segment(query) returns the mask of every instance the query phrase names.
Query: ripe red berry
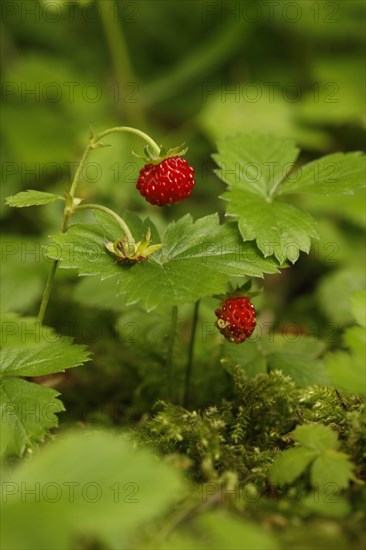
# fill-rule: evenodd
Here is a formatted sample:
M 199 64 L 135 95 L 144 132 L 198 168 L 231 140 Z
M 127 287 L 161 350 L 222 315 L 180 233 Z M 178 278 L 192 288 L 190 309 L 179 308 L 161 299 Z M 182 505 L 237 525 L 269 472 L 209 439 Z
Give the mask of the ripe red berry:
M 194 176 L 194 170 L 187 162 L 187 161 L 179 156 L 174 156 L 165 159 L 158 164 L 146 164 L 140 171 L 139 178 L 136 186 L 140 193 L 149 203 L 160 206 L 171 204 L 189 197 L 193 188 L 195 183 Z
M 239 344 L 245 341 L 254 331 L 256 324 L 256 312 L 254 307 L 249 298 L 245 297 L 227 298 L 220 308 L 216 309 L 215 314 L 218 318 L 216 325 L 225 338 L 231 342 Z

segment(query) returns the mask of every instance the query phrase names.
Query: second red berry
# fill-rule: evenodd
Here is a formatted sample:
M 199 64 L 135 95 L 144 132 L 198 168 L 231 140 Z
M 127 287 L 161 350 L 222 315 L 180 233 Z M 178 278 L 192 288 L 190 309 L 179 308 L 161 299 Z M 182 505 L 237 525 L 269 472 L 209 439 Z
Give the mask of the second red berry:
M 220 308 L 216 309 L 215 314 L 218 318 L 216 325 L 225 338 L 231 342 L 239 344 L 245 341 L 254 331 L 256 324 L 256 312 L 254 307 L 249 298 L 245 297 L 227 298 Z
M 136 186 L 140 193 L 150 204 L 162 206 L 180 201 L 189 198 L 195 183 L 194 176 L 194 170 L 187 162 L 187 161 L 179 156 L 174 156 L 165 159 L 158 164 L 146 164 L 140 171 L 138 181 Z

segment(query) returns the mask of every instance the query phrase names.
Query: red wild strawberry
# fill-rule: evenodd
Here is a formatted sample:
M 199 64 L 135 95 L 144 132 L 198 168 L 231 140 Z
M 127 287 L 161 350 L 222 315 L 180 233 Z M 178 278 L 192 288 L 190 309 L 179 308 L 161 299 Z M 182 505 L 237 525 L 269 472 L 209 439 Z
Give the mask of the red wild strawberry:
M 142 196 L 151 204 L 161 206 L 174 203 L 181 200 L 189 198 L 195 183 L 194 176 L 194 170 L 187 162 L 187 161 L 179 156 L 174 156 L 163 159 L 159 164 L 146 164 L 140 171 L 139 178 L 136 186 Z
M 216 309 L 215 314 L 218 318 L 216 325 L 225 338 L 231 342 L 239 344 L 245 341 L 254 331 L 256 324 L 256 313 L 253 305 L 248 297 L 227 298 L 220 308 Z

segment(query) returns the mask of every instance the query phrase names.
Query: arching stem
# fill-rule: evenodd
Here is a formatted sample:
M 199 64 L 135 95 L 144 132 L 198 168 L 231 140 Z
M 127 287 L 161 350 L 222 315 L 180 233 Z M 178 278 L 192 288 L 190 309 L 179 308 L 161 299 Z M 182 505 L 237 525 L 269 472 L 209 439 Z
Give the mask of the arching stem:
M 85 209 L 99 210 L 106 213 L 115 219 L 125 234 L 127 240 L 131 245 L 135 242 L 130 230 L 128 226 L 124 220 L 117 214 L 112 210 L 104 206 L 96 204 L 81 204 L 74 209 L 78 211 Z
M 108 135 L 118 132 L 130 133 L 138 136 L 144 140 L 152 149 L 157 156 L 160 154 L 160 149 L 161 149 L 158 145 L 149 135 L 142 131 L 132 127 L 124 126 L 120 126 L 118 127 L 114 127 L 95 135 L 91 142 L 96 143 Z

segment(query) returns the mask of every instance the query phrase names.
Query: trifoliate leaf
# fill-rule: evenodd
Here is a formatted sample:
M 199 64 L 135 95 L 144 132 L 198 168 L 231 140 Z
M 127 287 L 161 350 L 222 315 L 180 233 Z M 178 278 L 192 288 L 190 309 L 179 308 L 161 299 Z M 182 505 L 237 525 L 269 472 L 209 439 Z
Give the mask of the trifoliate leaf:
M 243 243 L 235 224 L 220 225 L 218 217 L 215 213 L 194 222 L 189 214 L 169 225 L 162 240 L 162 248 L 153 254 L 146 260 L 132 266 L 117 265 L 105 248 L 105 241 L 121 239 L 121 228 L 113 221 L 106 227 L 96 224 L 71 225 L 68 232 L 54 237 L 51 257 L 60 259 L 60 268 L 77 268 L 80 275 L 98 275 L 102 278 L 115 277 L 110 284 L 119 284 L 119 293 L 124 295 L 128 303 L 140 302 L 144 308 L 151 309 L 160 304 L 167 303 L 171 305 L 192 302 L 202 297 L 225 292 L 228 281 L 232 279 L 239 279 L 245 276 L 262 277 L 264 273 L 274 273 L 278 271 L 277 263 L 271 258 L 265 259 L 253 243 Z
M 63 200 L 63 197 L 56 195 L 51 193 L 34 190 L 28 190 L 26 191 L 17 193 L 16 195 L 7 197 L 6 202 L 7 205 L 13 207 L 26 207 L 38 205 L 43 205 L 51 203 L 57 200 Z
M 273 462 L 270 474 L 270 479 L 272 483 L 289 484 L 296 480 L 307 468 L 317 455 L 317 452 L 313 450 L 304 448 L 293 448 L 285 451 L 276 456 Z
M 270 476 L 272 481 L 281 484 L 291 483 L 310 467 L 310 479 L 312 486 L 317 488 L 322 495 L 329 485 L 333 484 L 337 492 L 347 487 L 350 481 L 355 479 L 353 472 L 353 465 L 347 455 L 336 450 L 339 446 L 337 433 L 328 426 L 317 423 L 297 426 L 293 433 L 293 439 L 303 446 L 284 451 L 275 458 Z
M 365 186 L 366 161 L 366 157 L 359 152 L 353 152 L 349 153 L 337 153 L 325 156 L 318 160 L 309 163 L 301 167 L 291 178 L 286 180 L 278 191 L 280 195 L 292 193 L 312 193 L 329 195 L 332 194 L 352 194 L 357 189 Z
M 337 434 L 334 430 L 327 426 L 317 423 L 308 424 L 297 426 L 293 433 L 294 440 L 300 443 L 305 447 L 309 449 L 321 452 L 327 449 L 337 449 L 339 445 Z
M 132 540 L 147 523 L 155 520 L 174 505 L 182 493 L 183 483 L 177 472 L 145 450 L 134 450 L 132 445 L 122 436 L 104 432 L 84 432 L 76 431 L 61 437 L 2 478 L 1 515 L 6 518 L 1 532 L 1 546 L 10 550 L 25 548 L 32 550 L 47 549 L 62 550 L 72 547 L 77 540 L 100 540 L 109 548 L 129 549 L 133 547 Z M 22 489 L 34 489 L 37 493 L 24 497 Z
M 57 397 L 60 393 L 55 390 L 38 384 L 36 384 L 17 378 L 5 378 L 0 381 L 0 387 L 1 403 L 0 407 L 1 421 L 1 428 L 5 427 L 6 437 L 6 447 L 5 452 L 9 455 L 21 456 L 26 448 L 30 449 L 34 448 L 36 444 L 43 441 L 48 430 L 58 425 L 58 418 L 55 414 L 65 410 L 63 404 Z
M 309 252 L 312 239 L 318 238 L 315 222 L 309 214 L 284 201 L 285 195 L 305 192 L 329 194 L 334 193 L 351 193 L 362 185 L 365 171 L 365 160 L 360 153 L 333 154 L 294 170 L 294 165 L 299 151 L 291 140 L 280 139 L 272 136 L 255 134 L 245 134 L 222 139 L 217 145 L 219 153 L 213 156 L 219 167 L 218 175 L 229 187 L 229 191 L 222 196 L 228 202 L 227 213 L 237 219 L 240 231 L 244 241 L 255 240 L 259 248 L 265 256 L 273 255 L 282 263 L 287 259 L 293 262 L 297 261 L 300 251 Z

